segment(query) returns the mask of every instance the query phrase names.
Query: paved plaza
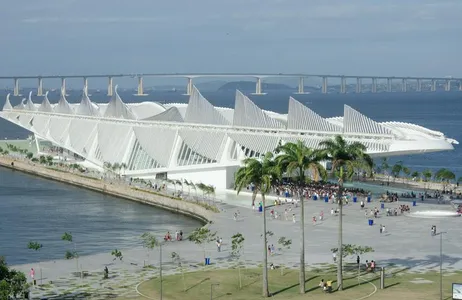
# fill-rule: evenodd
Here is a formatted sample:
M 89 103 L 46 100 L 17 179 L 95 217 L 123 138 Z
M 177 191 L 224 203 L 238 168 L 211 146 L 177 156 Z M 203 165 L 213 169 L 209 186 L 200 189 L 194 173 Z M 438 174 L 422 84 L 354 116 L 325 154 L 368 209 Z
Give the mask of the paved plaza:
M 439 267 L 439 237 L 430 236 L 431 225 L 436 225 L 438 231 L 446 231 L 443 241 L 444 253 L 444 267 L 448 272 L 462 268 L 462 264 L 459 255 L 462 245 L 459 226 L 462 219 L 458 217 L 439 219 L 414 218 L 405 215 L 395 216 L 385 216 L 383 212 L 374 220 L 375 224 L 370 227 L 359 202 L 347 204 L 344 208 L 344 243 L 371 246 L 376 252 L 364 255 L 361 260 L 375 260 L 379 266 L 393 268 L 405 266 L 416 272 L 424 272 Z M 114 262 L 108 252 L 79 258 L 79 263 L 84 271 L 88 271 L 91 276 L 81 279 L 71 273 L 76 270 L 75 261 L 58 260 L 39 264 L 43 271 L 45 287 L 33 289 L 34 296 L 38 296 L 58 294 L 86 298 L 103 299 L 109 295 L 134 293 L 136 283 L 158 275 L 158 269 L 142 267 L 151 264 L 158 267 L 159 260 L 158 249 L 150 253 L 140 247 L 123 250 L 124 262 Z M 241 233 L 245 236 L 243 260 L 248 267 L 258 266 L 262 257 L 262 214 L 243 206 L 245 198 L 250 203 L 250 194 L 244 193 L 237 197 L 241 206 L 235 206 L 230 204 L 235 196 L 231 195 L 218 205 L 222 213 L 217 214 L 209 228 L 223 238 L 223 247 L 219 253 L 214 242 L 205 246 L 206 256 L 211 257 L 212 268 L 227 268 L 236 264 L 231 255 L 230 237 L 236 233 Z M 330 215 L 330 210 L 336 206 L 322 201 L 307 200 L 305 206 L 306 264 L 313 268 L 333 262 L 330 249 L 337 246 L 337 235 L 338 217 Z M 284 220 L 284 209 L 290 209 L 288 204 L 268 208 L 268 216 L 267 229 L 275 234 L 269 238 L 269 244 L 278 249 L 277 241 L 281 236 L 293 240 L 292 248 L 281 253 L 277 249 L 275 254 L 269 257 L 269 262 L 278 265 L 283 264 L 287 267 L 299 267 L 299 208 L 292 207 L 288 220 Z M 188 241 L 167 242 L 163 248 L 164 267 L 166 274 L 180 272 L 177 264 L 171 261 L 171 252 L 179 253 L 184 267 L 190 271 L 199 270 L 202 266 L 204 253 L 201 247 Z M 449 205 L 419 203 L 413 208 L 411 202 L 399 202 L 411 205 L 411 211 L 424 210 L 451 210 Z M 104 265 L 108 265 L 112 279 L 102 281 Z M 272 208 L 281 215 L 282 219 L 271 219 L 269 212 Z M 38 264 L 29 264 L 17 267 L 27 273 L 30 267 L 39 268 Z M 312 216 L 319 218 L 320 211 L 324 211 L 324 219 L 313 224 Z M 380 202 L 367 203 L 366 208 L 380 208 Z M 379 230 L 379 224 L 385 225 L 387 231 L 381 234 Z M 400 204 L 394 203 L 384 205 L 393 209 Z M 353 262 L 357 258 L 349 257 L 345 262 Z M 239 211 L 239 218 L 234 221 L 234 213 Z M 291 213 L 295 213 L 296 223 L 292 221 Z M 171 228 L 170 232 L 175 232 L 176 228 Z

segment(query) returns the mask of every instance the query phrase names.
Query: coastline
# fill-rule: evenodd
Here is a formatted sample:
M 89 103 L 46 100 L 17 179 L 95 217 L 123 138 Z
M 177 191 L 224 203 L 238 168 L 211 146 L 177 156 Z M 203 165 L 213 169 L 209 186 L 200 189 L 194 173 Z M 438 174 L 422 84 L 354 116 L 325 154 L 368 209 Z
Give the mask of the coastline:
M 37 163 L 27 162 L 3 156 L 0 156 L 0 166 L 12 170 L 17 171 L 55 181 L 79 187 L 120 198 L 153 206 L 173 212 L 185 215 L 193 218 L 205 225 L 213 220 L 213 216 L 215 213 L 200 206 L 193 203 L 157 194 L 137 188 L 129 188 L 123 185 L 111 184 L 95 178 L 87 177 L 69 172 L 55 170 L 43 166 Z

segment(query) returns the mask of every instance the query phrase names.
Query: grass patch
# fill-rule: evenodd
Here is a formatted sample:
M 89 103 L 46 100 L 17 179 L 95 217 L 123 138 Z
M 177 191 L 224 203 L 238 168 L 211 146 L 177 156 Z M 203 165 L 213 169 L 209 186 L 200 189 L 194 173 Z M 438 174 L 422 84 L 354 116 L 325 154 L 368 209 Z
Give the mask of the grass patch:
M 210 284 L 220 284 L 213 286 L 213 299 L 248 300 L 261 299 L 262 278 L 260 269 L 241 269 L 242 282 L 243 288 L 239 290 L 238 270 L 209 270 L 185 273 L 185 283 L 181 274 L 163 277 L 163 295 L 165 300 L 195 300 L 210 299 Z M 325 294 L 318 286 L 320 279 L 335 281 L 336 273 L 330 270 L 320 271 L 316 273 L 310 271 L 306 273 L 306 286 L 307 294 L 301 296 L 298 292 L 298 270 L 287 270 L 282 277 L 280 270 L 269 270 L 269 280 L 270 292 L 276 297 L 282 299 L 329 299 L 338 300 L 343 299 L 348 300 L 360 298 L 370 294 L 375 290 L 371 284 L 363 281 L 359 285 L 355 272 L 346 273 L 344 277 L 344 291 Z M 439 298 L 439 275 L 436 271 L 423 274 L 407 273 L 399 273 L 395 271 L 396 275 L 386 278 L 386 286 L 385 290 L 380 290 L 379 273 L 363 275 L 363 279 L 376 285 L 378 292 L 367 299 L 377 300 L 400 299 L 412 299 L 431 300 Z M 157 298 L 161 281 L 157 278 L 143 283 L 139 287 L 140 292 L 150 297 Z M 443 289 L 444 293 L 444 299 L 450 299 L 452 282 L 462 282 L 462 273 L 458 272 L 444 277 Z M 414 283 L 424 281 L 428 283 Z

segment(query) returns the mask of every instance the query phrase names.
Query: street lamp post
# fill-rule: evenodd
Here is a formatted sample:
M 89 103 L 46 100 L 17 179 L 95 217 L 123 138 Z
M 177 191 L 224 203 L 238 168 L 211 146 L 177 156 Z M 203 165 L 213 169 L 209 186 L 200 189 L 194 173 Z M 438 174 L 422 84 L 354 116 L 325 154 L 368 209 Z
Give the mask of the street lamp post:
M 164 299 L 163 298 L 163 286 L 162 269 L 162 243 L 159 244 L 160 256 L 160 265 L 159 269 L 160 287 L 160 300 Z
M 217 283 L 212 283 L 210 287 L 210 300 L 213 300 L 213 286 L 217 286 L 221 285 Z
M 443 300 L 443 234 L 448 232 L 443 232 L 443 231 L 437 234 L 440 235 L 440 300 Z

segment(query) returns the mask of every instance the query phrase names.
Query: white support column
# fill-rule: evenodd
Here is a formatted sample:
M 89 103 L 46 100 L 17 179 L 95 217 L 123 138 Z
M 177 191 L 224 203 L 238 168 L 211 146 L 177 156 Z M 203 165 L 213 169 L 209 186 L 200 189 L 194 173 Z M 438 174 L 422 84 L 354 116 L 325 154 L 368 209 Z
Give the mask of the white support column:
M 402 92 L 407 92 L 407 80 L 403 78 L 402 81 Z
M 451 80 L 449 79 L 446 80 L 445 91 L 450 91 L 451 89 Z
M 356 79 L 356 93 L 362 93 L 362 79 L 358 77 Z
M 251 93 L 254 95 L 264 95 L 267 93 L 263 93 L 262 90 L 262 79 L 261 77 L 257 77 L 256 86 L 256 88 L 255 93 Z
M 19 80 L 18 78 L 14 78 L 14 88 L 13 95 L 16 96 L 20 96 L 19 91 Z
M 377 78 L 372 78 L 372 93 L 377 93 Z
M 193 79 L 191 77 L 187 77 L 187 81 L 186 94 L 183 94 L 189 96 L 190 96 L 192 92 L 193 88 Z
M 43 96 L 43 80 L 40 76 L 38 79 L 38 80 L 37 96 Z
M 87 77 L 83 77 L 83 88 L 86 94 L 88 95 L 88 79 Z
M 459 91 L 462 91 L 462 81 L 459 81 Z
M 62 94 L 66 95 L 66 78 L 62 77 L 61 80 L 61 90 Z
M 107 95 L 109 96 L 113 96 L 113 79 L 112 77 L 108 77 L 108 84 Z
M 37 134 L 34 133 L 34 137 L 37 150 L 37 154 L 41 154 L 40 144 L 39 143 L 39 139 L 37 135 Z
M 417 79 L 417 85 L 416 90 L 417 92 L 421 92 L 422 90 L 422 86 L 421 79 Z
M 323 77 L 322 80 L 322 92 L 323 94 L 327 94 L 328 86 L 328 79 L 327 77 Z
M 343 75 L 341 78 L 340 91 L 340 93 L 345 94 L 346 92 L 346 79 Z
M 302 77 L 299 78 L 298 90 L 297 94 L 305 94 L 304 89 L 304 78 Z
M 433 79 L 431 81 L 431 91 L 434 92 L 436 91 L 436 81 L 437 80 Z
M 392 92 L 392 80 L 391 78 L 387 78 L 387 92 Z
M 143 82 L 143 78 L 142 76 L 138 76 L 138 81 L 137 94 L 134 95 L 137 96 L 145 96 L 148 95 L 144 93 Z

